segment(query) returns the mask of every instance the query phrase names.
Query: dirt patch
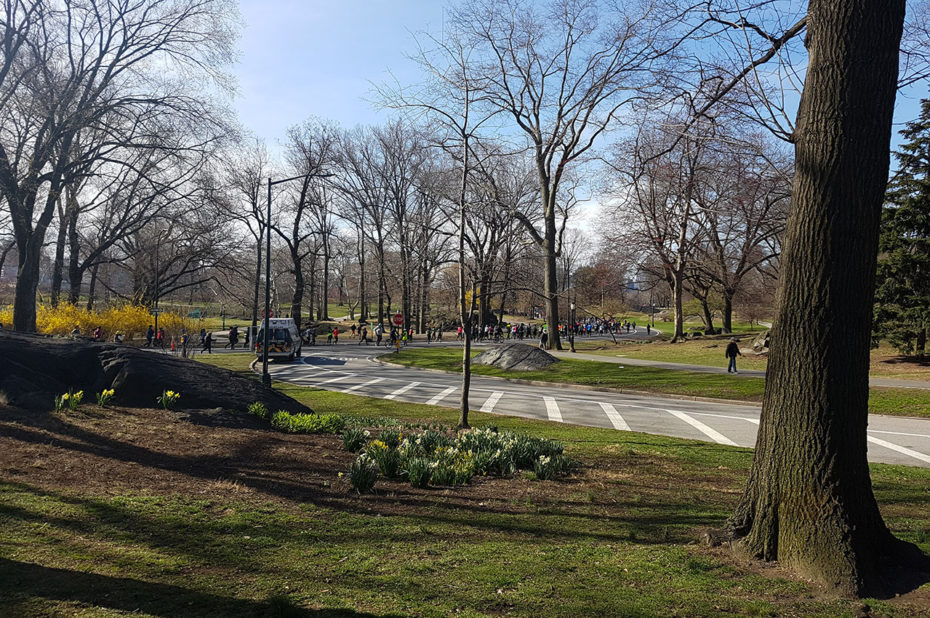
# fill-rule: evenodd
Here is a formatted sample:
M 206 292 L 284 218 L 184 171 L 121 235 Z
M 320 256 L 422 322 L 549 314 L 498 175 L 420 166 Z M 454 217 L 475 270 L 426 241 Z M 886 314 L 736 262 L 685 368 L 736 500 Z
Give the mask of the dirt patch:
M 83 407 L 75 412 L 42 413 L 0 406 L 0 480 L 27 484 L 46 490 L 80 491 L 84 495 L 113 495 L 136 492 L 200 496 L 256 503 L 276 502 L 294 505 L 309 502 L 337 509 L 407 515 L 421 510 L 425 504 L 490 505 L 505 511 L 524 511 L 515 505 L 521 501 L 553 499 L 579 480 L 568 479 L 549 483 L 535 483 L 520 476 L 510 479 L 476 477 L 472 484 L 463 487 L 417 489 L 403 482 L 379 478 L 375 494 L 358 496 L 339 472 L 347 472 L 355 456 L 344 449 L 338 435 L 294 435 L 281 433 L 249 415 L 218 410 L 171 411 L 152 409 Z

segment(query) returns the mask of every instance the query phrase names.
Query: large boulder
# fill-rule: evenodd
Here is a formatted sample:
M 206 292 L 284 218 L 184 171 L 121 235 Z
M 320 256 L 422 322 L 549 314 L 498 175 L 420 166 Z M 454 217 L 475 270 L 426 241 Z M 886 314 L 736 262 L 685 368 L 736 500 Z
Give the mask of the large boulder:
M 64 392 L 84 390 L 86 399 L 92 400 L 95 393 L 108 388 L 115 389 L 114 403 L 134 407 L 154 407 L 158 396 L 166 389 L 182 393 L 178 407 L 189 409 L 211 409 L 244 410 L 253 402 L 261 402 L 270 410 L 284 409 L 293 412 L 312 412 L 309 408 L 289 397 L 262 387 L 259 380 L 199 362 L 124 345 L 65 340 L 18 334 L 0 330 L 0 396 L 0 402 L 27 408 L 49 409 L 55 396 Z
M 753 351 L 757 354 L 765 354 L 769 352 L 770 336 L 770 331 L 765 331 L 753 339 L 752 344 Z
M 520 343 L 512 343 L 489 349 L 475 357 L 472 362 L 481 365 L 488 365 L 507 370 L 522 371 L 531 371 L 545 369 L 559 360 L 543 350 L 536 347 Z

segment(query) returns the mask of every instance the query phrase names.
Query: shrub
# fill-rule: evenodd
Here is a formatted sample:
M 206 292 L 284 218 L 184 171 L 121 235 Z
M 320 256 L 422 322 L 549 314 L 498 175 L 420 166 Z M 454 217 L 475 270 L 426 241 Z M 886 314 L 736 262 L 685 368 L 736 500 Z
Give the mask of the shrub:
M 269 413 L 266 406 L 260 402 L 254 402 L 248 406 L 248 413 L 260 419 L 264 420 L 268 418 Z
M 366 448 L 366 452 L 377 464 L 380 471 L 384 476 L 392 478 L 398 476 L 401 463 L 401 454 L 397 448 L 392 448 L 381 439 L 371 442 Z
M 406 460 L 406 472 L 411 485 L 414 487 L 425 488 L 429 484 L 435 464 L 426 458 L 420 457 L 416 457 Z
M 97 400 L 97 404 L 102 407 L 105 407 L 115 394 L 115 389 L 105 389 L 96 395 Z
M 354 489 L 360 493 L 365 493 L 371 491 L 377 478 L 378 472 L 378 465 L 371 457 L 364 453 L 356 458 L 350 469 L 350 481 Z
M 342 433 L 343 444 L 347 451 L 355 453 L 359 452 L 365 445 L 369 436 L 369 432 L 360 428 L 349 428 Z

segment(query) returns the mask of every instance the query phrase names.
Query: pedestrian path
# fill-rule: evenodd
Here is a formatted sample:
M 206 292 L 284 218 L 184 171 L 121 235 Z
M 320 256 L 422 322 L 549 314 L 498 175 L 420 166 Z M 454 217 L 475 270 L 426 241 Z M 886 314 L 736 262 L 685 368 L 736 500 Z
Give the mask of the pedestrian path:
M 653 367 L 672 370 L 714 374 L 727 374 L 726 368 L 722 363 L 720 367 L 715 366 L 699 365 L 642 359 L 637 359 L 618 356 L 578 353 L 563 350 L 549 352 L 559 358 L 563 358 L 594 361 L 622 365 Z M 880 377 L 870 377 L 869 382 L 870 386 L 893 388 L 908 388 L 930 390 L 930 381 L 897 379 Z M 758 370 L 739 370 L 739 376 L 764 377 L 766 371 Z

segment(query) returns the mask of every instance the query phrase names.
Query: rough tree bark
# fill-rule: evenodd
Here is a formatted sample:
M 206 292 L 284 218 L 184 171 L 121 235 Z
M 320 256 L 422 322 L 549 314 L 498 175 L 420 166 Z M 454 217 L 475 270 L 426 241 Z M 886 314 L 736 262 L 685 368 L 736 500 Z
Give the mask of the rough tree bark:
M 786 235 L 761 421 L 748 487 L 724 531 L 740 550 L 766 560 L 776 560 L 841 594 L 859 595 L 880 592 L 894 583 L 888 569 L 909 560 L 926 560 L 914 546 L 895 539 L 883 522 L 872 489 L 867 461 L 867 415 L 870 324 L 880 215 L 889 164 L 889 146 L 905 0 L 811 0 L 809 9 L 807 42 L 809 63 L 795 131 L 796 173 Z

